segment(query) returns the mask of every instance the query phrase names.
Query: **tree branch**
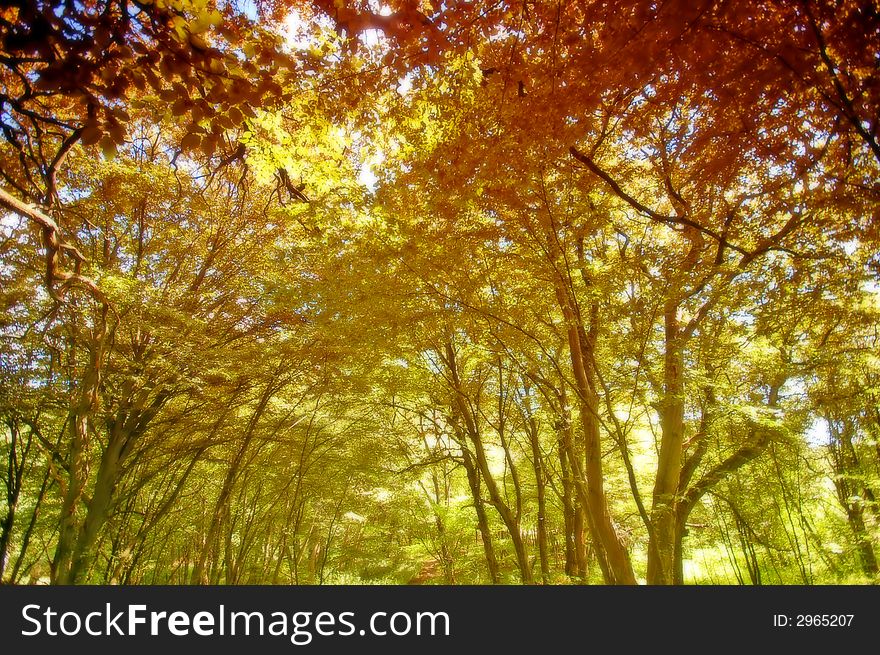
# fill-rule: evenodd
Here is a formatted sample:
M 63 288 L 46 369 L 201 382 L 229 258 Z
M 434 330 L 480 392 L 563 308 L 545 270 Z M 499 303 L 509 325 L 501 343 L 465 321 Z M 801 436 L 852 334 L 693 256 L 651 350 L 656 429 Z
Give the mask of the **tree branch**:
M 606 183 L 616 195 L 638 211 L 655 221 L 669 225 L 680 225 L 693 228 L 701 233 L 711 237 L 724 246 L 740 253 L 744 256 L 751 255 L 748 251 L 728 241 L 723 235 L 684 216 L 671 216 L 660 213 L 646 206 L 630 195 L 607 173 L 603 170 L 587 155 L 578 150 L 575 146 L 570 146 L 569 151 L 573 157 Z
M 59 302 L 63 302 L 65 293 L 70 287 L 78 285 L 84 287 L 105 307 L 109 307 L 109 302 L 94 280 L 79 273 L 85 258 L 76 247 L 63 242 L 58 224 L 42 210 L 19 200 L 0 187 L 0 206 L 34 222 L 41 228 L 46 252 L 46 264 L 45 281 L 50 297 Z M 61 255 L 67 255 L 74 260 L 74 272 L 62 270 L 60 266 Z M 62 284 L 56 288 L 57 282 Z
M 682 500 L 682 506 L 689 508 L 696 504 L 698 500 L 729 474 L 735 471 L 747 463 L 759 456 L 770 442 L 773 431 L 762 429 L 757 432 L 755 440 L 743 446 L 736 451 L 701 477 L 699 481 L 688 489 Z

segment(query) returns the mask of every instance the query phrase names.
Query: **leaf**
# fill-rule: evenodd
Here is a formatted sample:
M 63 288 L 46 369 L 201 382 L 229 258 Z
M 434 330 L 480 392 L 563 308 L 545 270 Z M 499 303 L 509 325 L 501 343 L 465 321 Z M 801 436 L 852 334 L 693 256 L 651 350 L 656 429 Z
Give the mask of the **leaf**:
M 177 116 L 183 115 L 187 113 L 189 104 L 188 100 L 183 98 L 178 98 L 172 105 L 171 109 L 172 115 Z
M 182 149 L 187 150 L 193 150 L 199 148 L 202 139 L 201 136 L 193 132 L 190 132 L 184 136 L 180 144 Z
M 117 144 L 122 144 L 125 139 L 125 130 L 122 124 L 115 122 L 108 122 L 107 126 L 108 130 L 108 136 Z
M 217 144 L 217 140 L 212 136 L 207 136 L 201 140 L 200 147 L 201 151 L 207 156 L 211 158 L 216 150 Z
M 244 116 L 241 111 L 237 107 L 233 107 L 229 109 L 229 110 L 227 115 L 232 122 L 234 126 L 239 125 L 244 120 Z
M 99 127 L 95 125 L 91 125 L 84 128 L 81 134 L 81 141 L 83 145 L 88 146 L 96 144 L 102 137 L 103 133 Z
M 117 144 L 109 135 L 105 135 L 100 141 L 100 148 L 103 155 L 106 159 L 111 160 L 115 158 L 117 154 Z

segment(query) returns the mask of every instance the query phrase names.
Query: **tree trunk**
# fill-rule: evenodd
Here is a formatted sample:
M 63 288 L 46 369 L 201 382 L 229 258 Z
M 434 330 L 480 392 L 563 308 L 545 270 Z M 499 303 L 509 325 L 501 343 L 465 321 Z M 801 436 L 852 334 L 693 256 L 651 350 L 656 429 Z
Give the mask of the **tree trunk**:
M 47 467 L 43 475 L 43 479 L 39 490 L 36 497 L 36 501 L 29 520 L 28 525 L 21 538 L 21 544 L 14 562 L 8 581 L 13 584 L 17 584 L 20 580 L 19 576 L 29 548 L 31 539 L 39 517 L 39 513 L 52 479 L 51 470 Z
M 79 524 L 77 513 L 82 495 L 89 476 L 89 421 L 99 399 L 102 367 L 106 337 L 108 333 L 105 314 L 99 320 L 89 344 L 89 358 L 77 392 L 71 401 L 68 417 L 70 448 L 68 459 L 69 472 L 59 519 L 59 535 L 55 553 L 51 566 L 51 583 L 56 584 L 72 584 L 71 571 Z
M 854 424 L 847 418 L 837 421 L 829 414 L 826 418 L 834 440 L 831 446 L 832 458 L 836 471 L 835 485 L 840 503 L 845 511 L 848 523 L 855 539 L 860 565 L 865 575 L 873 579 L 878 575 L 878 561 L 874 550 L 873 541 L 864 521 L 864 506 L 871 506 L 872 492 L 865 481 L 866 473 L 853 443 Z
M 78 533 L 72 556 L 68 583 L 73 584 L 81 582 L 88 571 L 93 559 L 92 547 L 96 541 L 101 528 L 106 521 L 120 469 L 120 456 L 124 444 L 118 440 L 114 443 L 112 439 L 101 460 L 84 521 Z
M 467 450 L 463 449 L 463 460 L 473 500 L 478 523 L 478 527 L 483 547 L 490 580 L 492 584 L 497 584 L 501 581 L 489 524 L 481 494 L 480 478 L 472 457 Z
M 561 498 L 564 528 L 565 558 L 565 564 L 564 569 L 567 576 L 572 577 L 577 576 L 577 564 L 575 558 L 575 505 L 573 501 L 571 473 L 567 460 L 567 447 L 561 438 L 558 444 L 558 454 L 560 469 L 562 491 Z
M 571 455 L 580 451 L 574 444 L 575 440 L 570 419 L 564 385 L 558 389 L 559 405 L 557 409 L 558 453 L 562 491 L 561 498 L 563 513 L 565 536 L 565 573 L 570 577 L 576 577 L 584 581 L 587 574 L 587 551 L 585 538 L 586 520 L 583 505 L 578 501 L 571 463 Z
M 873 541 L 866 527 L 864 519 L 864 512 L 862 507 L 853 503 L 849 503 L 847 509 L 847 518 L 856 540 L 857 550 L 861 567 L 866 576 L 872 579 L 876 577 L 878 573 L 878 562 L 873 547 Z
M 607 584 L 637 584 L 627 549 L 611 518 L 604 486 L 600 429 L 598 417 L 599 403 L 593 382 L 592 365 L 592 355 L 595 350 L 596 326 L 598 307 L 595 302 L 591 308 L 594 320 L 591 331 L 592 341 L 588 340 L 574 302 L 570 298 L 561 280 L 556 279 L 556 295 L 565 320 L 569 350 L 579 402 L 579 413 L 584 435 L 583 450 L 586 465 L 581 466 L 581 453 L 569 453 L 578 496 L 586 512 L 596 551 Z
M 0 524 L 0 582 L 2 582 L 5 574 L 10 540 L 15 522 L 16 514 L 22 487 L 22 482 L 32 441 L 33 435 L 29 435 L 23 446 L 22 442 L 20 421 L 13 416 L 6 421 L 10 437 L 6 476 L 6 514 Z
M 567 255 L 562 249 L 553 213 L 545 196 L 547 221 L 544 225 L 547 251 L 552 269 L 554 292 L 563 317 L 578 403 L 579 415 L 583 431 L 583 452 L 570 452 L 569 456 L 578 498 L 585 512 L 594 547 L 606 584 L 637 584 L 627 548 L 610 514 L 604 481 L 598 395 L 596 391 L 596 368 L 595 354 L 599 331 L 599 302 L 593 297 L 589 303 L 589 325 L 585 326 L 571 276 Z M 592 284 L 583 267 L 584 255 L 582 241 L 578 245 L 578 257 L 582 280 L 588 288 Z
M 683 566 L 683 548 L 684 538 L 687 532 L 686 525 L 687 516 L 681 512 L 677 512 L 673 558 L 673 585 L 684 585 Z M 680 504 L 679 509 L 685 507 Z M 688 507 L 687 513 L 690 512 Z
M 661 442 L 653 495 L 653 503 L 651 517 L 653 543 L 649 544 L 648 555 L 647 580 L 649 584 L 673 584 L 675 577 L 676 507 L 679 486 L 684 438 L 683 355 L 680 340 L 677 303 L 667 302 L 664 313 L 665 337 L 664 380 L 664 395 L 660 402 Z
M 538 510 L 537 525 L 536 529 L 542 580 L 543 584 L 549 584 L 550 575 L 546 523 L 546 483 L 540 446 L 538 425 L 530 408 L 526 407 L 527 428 L 532 458 L 532 463 L 535 479 Z M 529 389 L 527 380 L 523 380 L 527 403 L 529 396 Z
M 449 547 L 448 538 L 446 527 L 440 512 L 434 510 L 435 526 L 437 530 L 438 538 L 440 545 L 440 557 L 443 568 L 445 584 L 451 585 L 456 584 L 455 573 L 454 559 Z M 444 476 L 443 494 L 441 491 L 441 486 L 435 469 L 432 469 L 431 473 L 434 496 L 434 505 L 436 506 L 443 502 L 448 507 L 449 498 L 448 489 L 448 479 Z
M 523 584 L 532 584 L 531 569 L 526 548 L 520 528 L 519 516 L 511 510 L 503 498 L 490 469 L 483 442 L 476 420 L 466 402 L 457 365 L 455 352 L 451 342 L 447 342 L 445 349 L 447 364 L 449 368 L 453 394 L 453 404 L 456 415 L 463 419 L 466 436 L 474 450 L 473 454 L 477 469 L 486 485 L 490 500 L 501 518 L 507 529 L 512 541 Z M 510 456 L 506 443 L 502 442 L 505 447 L 505 456 Z
M 241 465 L 249 448 L 257 426 L 271 399 L 283 384 L 273 377 L 267 384 L 250 419 L 243 438 L 227 470 L 221 490 L 216 501 L 206 537 L 190 576 L 190 585 L 207 584 L 209 580 L 208 564 L 217 564 L 211 557 L 212 553 L 216 556 L 216 543 L 219 537 L 221 525 L 229 516 L 231 499 L 234 486 L 239 474 Z
M 585 508 L 582 503 L 578 503 L 575 508 L 573 524 L 573 540 L 575 560 L 574 574 L 582 583 L 586 582 L 589 569 L 588 564 L 588 553 L 587 540 L 588 522 Z
M 139 393 L 136 401 L 121 408 L 109 426 L 109 436 L 107 445 L 102 454 L 97 474 L 86 510 L 86 517 L 79 528 L 71 559 L 68 583 L 75 584 L 82 582 L 90 567 L 95 555 L 93 549 L 106 522 L 115 499 L 116 489 L 122 473 L 123 465 L 128 459 L 137 443 L 168 398 L 168 392 L 160 390 L 147 405 L 151 390 L 143 389 Z

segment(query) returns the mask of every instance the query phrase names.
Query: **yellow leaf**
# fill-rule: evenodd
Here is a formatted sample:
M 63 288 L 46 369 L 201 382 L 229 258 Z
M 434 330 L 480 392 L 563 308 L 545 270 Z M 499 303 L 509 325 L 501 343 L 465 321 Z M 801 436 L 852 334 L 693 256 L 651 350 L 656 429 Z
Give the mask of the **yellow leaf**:
M 117 153 L 117 145 L 109 135 L 105 135 L 100 141 L 100 147 L 103 155 L 106 159 L 110 160 L 114 159 Z

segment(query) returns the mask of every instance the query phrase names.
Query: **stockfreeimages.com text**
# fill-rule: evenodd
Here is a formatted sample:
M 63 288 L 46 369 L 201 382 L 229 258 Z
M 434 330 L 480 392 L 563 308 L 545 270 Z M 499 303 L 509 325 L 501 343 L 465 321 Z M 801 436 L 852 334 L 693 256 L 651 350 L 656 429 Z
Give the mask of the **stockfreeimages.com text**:
M 91 636 L 156 636 L 160 635 L 185 636 L 267 636 L 288 637 L 294 645 L 307 645 L 317 636 L 404 636 L 413 634 L 419 636 L 450 636 L 450 618 L 446 612 L 373 612 L 365 623 L 359 629 L 354 612 L 323 612 L 301 611 L 294 612 L 230 611 L 222 604 L 214 611 L 199 611 L 194 613 L 183 611 L 151 611 L 145 604 L 130 604 L 119 610 L 106 603 L 104 609 L 85 613 L 70 610 L 62 611 L 35 604 L 24 605 L 21 615 L 28 625 L 21 634 L 28 637 L 41 635 L 67 637 L 85 634 Z

